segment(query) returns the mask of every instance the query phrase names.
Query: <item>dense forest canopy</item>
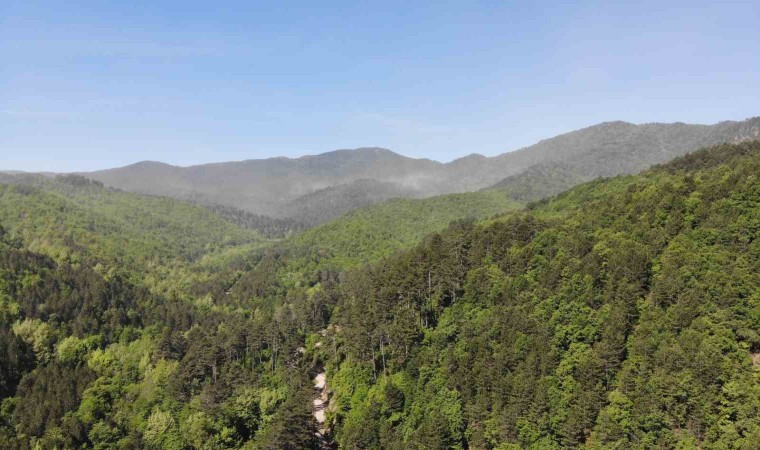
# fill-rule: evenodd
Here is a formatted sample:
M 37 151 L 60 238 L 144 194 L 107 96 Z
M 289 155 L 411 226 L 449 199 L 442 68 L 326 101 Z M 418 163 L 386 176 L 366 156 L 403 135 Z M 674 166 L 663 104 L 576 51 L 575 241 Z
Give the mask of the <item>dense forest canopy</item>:
M 418 247 L 365 270 L 352 272 L 340 288 L 334 321 L 343 353 L 337 357 L 324 354 L 330 365 L 337 406 L 333 416 L 338 441 L 344 448 L 653 448 L 753 448 L 760 440 L 760 395 L 757 364 L 760 338 L 760 147 L 757 143 L 702 151 L 640 175 L 593 182 L 484 226 L 456 226 L 428 238 Z
M 679 448 L 752 449 L 760 438 L 760 142 L 708 148 L 634 175 L 595 180 L 519 210 L 509 188 L 418 200 L 397 200 L 361 209 L 319 227 L 274 241 L 234 222 L 258 221 L 231 208 L 216 215 L 202 207 L 174 200 L 113 191 L 81 177 L 11 180 L 0 186 L 0 443 L 2 448 L 299 449 L 336 445 L 345 449 Z M 326 372 L 328 404 L 323 425 L 313 419 L 314 378 Z

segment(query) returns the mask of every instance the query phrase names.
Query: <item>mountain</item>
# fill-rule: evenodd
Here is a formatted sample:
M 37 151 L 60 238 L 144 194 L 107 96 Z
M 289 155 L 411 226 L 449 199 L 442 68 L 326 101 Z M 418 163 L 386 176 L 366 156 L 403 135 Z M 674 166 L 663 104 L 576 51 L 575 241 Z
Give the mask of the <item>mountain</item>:
M 495 186 L 521 201 L 530 201 L 554 194 L 579 183 L 598 177 L 637 172 L 653 164 L 660 163 L 700 148 L 726 142 L 735 143 L 760 137 L 760 117 L 739 122 L 722 122 L 715 125 L 691 125 L 682 123 L 637 125 L 624 122 L 608 122 L 561 135 L 522 149 L 492 157 L 473 154 L 445 164 L 425 159 L 408 158 L 382 148 L 365 148 L 337 151 L 294 159 L 278 158 L 177 167 L 157 162 L 143 162 L 120 168 L 83 174 L 110 186 L 129 191 L 195 201 L 201 204 L 230 206 L 256 214 L 289 219 L 311 225 L 329 220 L 344 212 L 395 197 L 418 198 L 449 193 L 466 192 Z
M 725 143 L 736 143 L 760 138 L 760 117 L 740 122 L 723 122 L 711 126 L 682 124 L 653 124 L 635 125 L 624 122 L 609 122 L 562 135 L 539 143 L 526 149 L 500 156 L 522 168 L 494 185 L 498 188 L 506 191 L 519 201 L 531 201 L 561 192 L 570 187 L 593 178 L 614 176 L 620 174 L 635 173 L 655 164 L 665 162 L 699 148 Z
M 457 224 L 425 238 L 419 246 L 343 275 L 339 286 L 322 295 L 336 302 L 326 333 L 316 335 L 315 353 L 326 369 L 329 414 L 326 424 L 339 448 L 475 448 L 494 449 L 753 448 L 760 440 L 760 241 L 760 141 L 705 149 L 638 174 L 592 181 L 519 211 L 479 224 Z
M 283 242 L 283 247 L 297 255 L 304 253 L 317 256 L 308 259 L 319 262 L 320 266 L 347 267 L 372 262 L 397 251 L 415 245 L 427 235 L 443 229 L 451 223 L 457 221 L 480 220 L 520 208 L 522 205 L 512 200 L 503 192 L 496 190 L 484 190 L 476 192 L 443 195 L 421 199 L 395 199 L 352 211 L 338 218 L 295 235 Z
M 62 448 L 250 449 L 255 448 L 588 448 L 753 448 L 760 439 L 760 297 L 760 141 L 705 149 L 634 175 L 596 179 L 519 210 L 505 190 L 493 189 L 421 199 L 395 199 L 357 209 L 327 223 L 271 241 L 231 221 L 254 224 L 262 220 L 231 210 L 216 215 L 190 202 L 113 190 L 80 176 L 0 175 L 0 447 L 13 449 Z M 477 165 L 481 157 L 473 156 L 458 164 Z
M 251 249 L 262 245 L 267 241 L 260 233 L 240 227 L 199 206 L 165 197 L 147 196 L 105 188 L 101 183 L 75 175 L 48 177 L 23 174 L 2 174 L 0 178 L 0 226 L 24 243 L 26 249 L 47 255 L 57 260 L 72 264 L 100 265 L 106 270 L 143 272 L 139 278 L 153 287 L 157 284 L 163 284 L 180 267 L 202 261 L 206 258 L 231 249 Z M 159 276 L 145 278 L 144 272 L 151 272 Z
M 154 162 L 143 162 L 122 168 L 86 173 L 87 177 L 104 182 L 108 186 L 139 193 L 161 195 L 204 203 L 230 205 L 250 212 L 277 217 L 288 217 L 286 210 L 290 209 L 290 217 L 299 218 L 293 211 L 299 203 L 299 198 L 327 188 L 354 183 L 363 180 L 375 180 L 381 182 L 378 186 L 382 190 L 388 184 L 393 184 L 407 195 L 417 190 L 420 177 L 429 176 L 440 163 L 403 157 L 388 150 L 376 148 L 365 148 L 353 150 L 340 150 L 318 155 L 292 159 L 280 157 L 271 159 L 209 164 L 182 168 Z M 334 191 L 340 196 L 343 187 Z

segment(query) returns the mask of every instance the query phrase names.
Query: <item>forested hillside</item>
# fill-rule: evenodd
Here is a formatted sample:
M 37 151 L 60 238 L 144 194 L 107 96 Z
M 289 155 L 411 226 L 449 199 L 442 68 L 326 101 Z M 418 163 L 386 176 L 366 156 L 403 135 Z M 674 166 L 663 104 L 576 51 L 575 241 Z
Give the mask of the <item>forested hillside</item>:
M 282 214 L 287 217 L 296 217 L 306 225 L 313 226 L 329 221 L 353 210 L 365 207 L 395 198 L 412 198 L 420 194 L 413 189 L 404 187 L 395 183 L 382 182 L 370 179 L 361 179 L 349 183 L 332 186 L 318 190 L 295 199 L 282 207 Z
M 319 289 L 299 287 L 313 279 L 314 261 L 302 256 L 312 254 L 308 237 L 268 243 L 257 234 L 228 222 L 246 224 L 252 218 L 233 209 L 215 212 L 230 221 L 225 222 L 204 208 L 166 198 L 143 196 L 112 190 L 78 175 L 52 178 L 22 175 L 4 175 L 0 191 L 1 259 L 0 330 L 2 334 L 0 440 L 10 448 L 96 447 L 105 448 L 202 448 L 205 441 L 212 448 L 236 448 L 244 444 L 279 448 L 290 439 L 311 441 L 309 432 L 293 435 L 293 426 L 311 429 L 310 394 L 305 387 L 312 367 L 309 359 L 300 357 L 295 348 L 304 344 L 307 330 L 323 328 L 330 300 L 320 297 Z M 466 217 L 487 217 L 512 206 L 503 195 L 470 194 L 468 208 L 458 196 L 424 201 L 439 211 L 427 220 L 418 223 L 413 201 L 374 207 L 337 223 L 319 241 L 332 249 L 329 266 L 336 270 L 345 258 L 368 261 L 410 245 L 426 233 L 444 228 L 449 221 Z M 371 222 L 378 228 L 368 232 L 366 246 L 353 248 L 345 242 L 346 235 Z M 270 225 L 275 234 L 289 224 L 281 222 Z M 181 411 L 193 417 L 189 424 L 177 415 Z M 301 417 L 295 425 L 280 417 Z M 327 284 L 332 272 L 322 272 Z M 263 225 L 255 216 L 250 225 Z M 185 434 L 191 425 L 194 438 Z
M 291 219 L 279 219 L 252 213 L 231 206 L 216 204 L 202 205 L 223 219 L 241 227 L 257 231 L 268 238 L 272 239 L 284 237 L 290 235 L 307 227 L 305 223 Z
M 597 181 L 486 225 L 457 225 L 427 238 L 423 244 L 372 267 L 351 272 L 336 292 L 338 299 L 330 335 L 338 344 L 322 353 L 334 393 L 329 417 L 341 448 L 757 448 L 760 431 L 760 144 L 754 143 L 703 150 L 640 175 Z
M 100 184 L 76 175 L 63 176 L 51 179 L 34 176 L 4 176 L 3 181 L 11 184 L 0 184 L 0 224 L 24 244 L 25 249 L 45 254 L 59 261 L 74 264 L 97 265 L 99 271 L 126 274 L 139 283 L 162 289 L 169 289 L 203 275 L 190 269 L 193 265 L 206 264 L 215 259 L 224 260 L 226 254 L 252 250 L 263 245 L 266 241 L 258 232 L 242 228 L 219 218 L 205 208 L 167 198 L 140 195 L 107 189 Z
M 519 208 L 520 204 L 512 200 L 502 192 L 490 190 L 480 192 L 444 195 L 425 199 L 396 199 L 349 213 L 335 220 L 306 231 L 294 237 L 283 246 L 296 255 L 309 254 L 312 261 L 317 261 L 323 266 L 329 264 L 343 268 L 376 260 L 400 249 L 410 247 L 432 232 L 443 229 L 452 221 L 482 219 L 511 210 Z
M 503 191 L 487 191 L 421 200 L 396 200 L 356 211 L 319 227 L 267 244 L 259 234 L 220 219 L 203 208 L 169 199 L 115 192 L 80 177 L 0 185 L 0 448 L 296 449 L 335 445 L 341 448 L 536 448 L 755 448 L 760 435 L 760 142 L 705 149 L 638 175 L 596 180 L 521 210 Z M 313 414 L 313 377 L 324 370 L 327 376 L 326 428 L 319 436 Z

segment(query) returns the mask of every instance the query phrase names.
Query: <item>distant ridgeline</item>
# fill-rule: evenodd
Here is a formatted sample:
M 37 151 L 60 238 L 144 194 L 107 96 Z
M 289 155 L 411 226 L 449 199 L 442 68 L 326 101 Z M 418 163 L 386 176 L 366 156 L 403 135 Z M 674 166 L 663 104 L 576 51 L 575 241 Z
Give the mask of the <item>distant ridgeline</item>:
M 422 199 L 399 199 L 365 207 L 302 233 L 284 223 L 285 237 L 274 242 L 222 215 L 245 216 L 233 209 L 216 213 L 188 202 L 111 190 L 77 176 L 19 179 L 3 174 L 0 187 L 0 448 L 298 449 L 334 445 L 349 449 L 755 448 L 760 436 L 760 142 L 748 142 L 707 148 L 633 175 L 596 179 L 518 210 L 511 187 Z M 313 376 L 326 372 L 324 441 L 315 436 Z M 561 186 L 527 186 L 519 198 L 532 201 Z
M 619 121 L 603 123 L 547 139 L 525 148 L 491 157 L 474 154 L 446 163 L 405 157 L 383 148 L 364 148 L 336 151 L 293 159 L 277 158 L 208 164 L 188 167 L 179 167 L 148 161 L 124 167 L 82 174 L 111 186 L 133 192 L 190 200 L 205 205 L 228 205 L 257 215 L 292 220 L 294 224 L 312 226 L 329 221 L 353 210 L 396 198 L 421 198 L 453 193 L 469 192 L 495 187 L 509 194 L 512 201 L 527 202 L 557 194 L 573 186 L 597 178 L 637 172 L 703 147 L 760 139 L 760 116 L 737 122 L 729 121 L 708 125 L 650 123 L 638 125 Z M 247 219 L 242 222 L 263 223 L 259 229 L 266 235 L 278 234 L 280 229 L 291 230 L 291 225 L 271 224 L 265 219 Z M 279 230 L 273 234 L 264 230 Z
M 66 174 L 62 175 L 56 175 L 54 179 L 60 183 L 67 184 L 77 187 L 81 187 L 94 186 L 104 188 L 104 184 L 102 182 L 83 177 L 84 176 L 73 174 Z
M 305 225 L 301 224 L 294 220 L 286 219 L 277 219 L 252 213 L 230 206 L 215 204 L 209 205 L 199 205 L 208 209 L 219 216 L 223 219 L 245 228 L 259 231 L 263 235 L 269 238 L 276 238 L 285 236 L 297 231 L 304 229 Z M 76 187 L 84 187 L 93 186 L 101 188 L 105 188 L 101 181 L 93 180 L 77 174 L 55 175 L 55 181 Z

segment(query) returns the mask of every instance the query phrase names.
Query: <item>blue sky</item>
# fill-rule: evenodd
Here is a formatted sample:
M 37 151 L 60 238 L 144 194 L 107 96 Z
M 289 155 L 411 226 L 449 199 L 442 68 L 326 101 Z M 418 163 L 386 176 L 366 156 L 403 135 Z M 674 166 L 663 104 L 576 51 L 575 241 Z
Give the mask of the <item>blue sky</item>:
M 320 153 L 340 148 L 383 146 L 406 155 L 446 161 L 471 153 L 492 155 L 529 145 L 541 139 L 603 121 L 714 123 L 760 115 L 760 6 L 758 2 L 649 1 L 625 2 L 400 1 L 137 1 L 123 2 L 4 0 L 0 12 L 0 169 L 68 171 L 113 167 L 147 159 L 185 165 L 207 162 Z

